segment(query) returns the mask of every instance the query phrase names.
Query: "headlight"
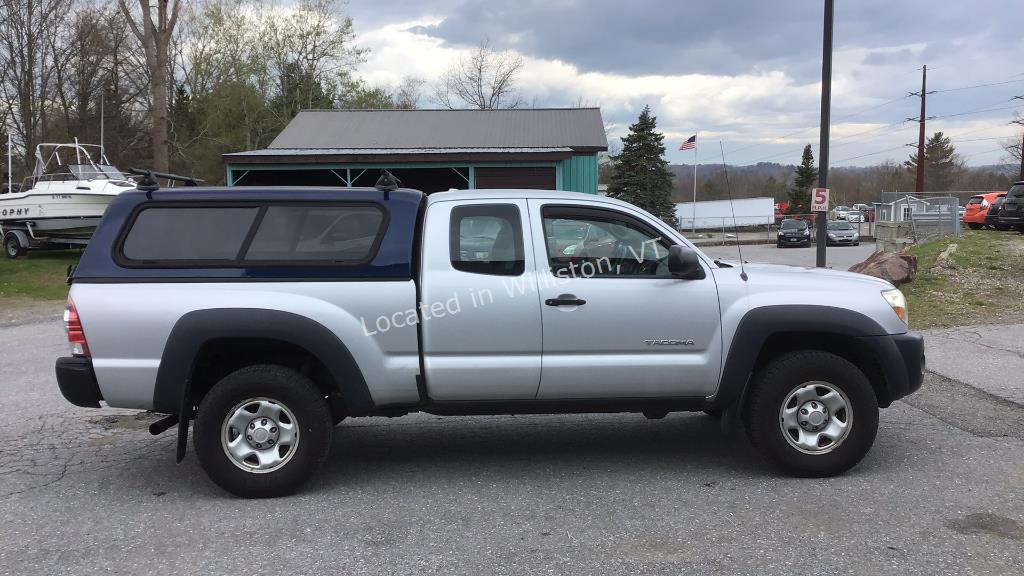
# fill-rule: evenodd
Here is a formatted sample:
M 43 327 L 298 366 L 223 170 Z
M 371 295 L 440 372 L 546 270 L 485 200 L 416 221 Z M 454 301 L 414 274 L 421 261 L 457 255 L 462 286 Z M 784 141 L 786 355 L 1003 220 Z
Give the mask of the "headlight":
M 783 231 L 780 229 L 778 232 L 778 236 L 780 236 L 780 237 L 784 235 Z
M 906 299 L 903 293 L 897 289 L 881 291 L 882 296 L 892 308 L 898 317 L 909 327 L 909 319 Z
M 810 231 L 809 229 L 805 229 L 804 231 L 804 235 L 806 236 L 810 236 Z
M 853 238 L 853 241 L 858 241 L 859 239 L 859 234 L 855 233 L 852 238 Z
M 834 240 L 837 237 L 833 234 L 828 232 L 827 237 Z

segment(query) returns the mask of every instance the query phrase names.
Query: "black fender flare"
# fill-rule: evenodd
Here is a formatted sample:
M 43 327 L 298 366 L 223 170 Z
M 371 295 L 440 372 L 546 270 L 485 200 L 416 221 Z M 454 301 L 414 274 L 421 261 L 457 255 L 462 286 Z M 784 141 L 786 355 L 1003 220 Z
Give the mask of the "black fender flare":
M 781 333 L 815 333 L 848 337 L 858 339 L 860 353 L 874 358 L 882 372 L 886 396 L 879 398 L 879 404 L 886 407 L 893 398 L 905 395 L 902 391 L 911 387 L 901 352 L 892 336 L 874 320 L 858 311 L 822 305 L 775 305 L 751 309 L 740 320 L 724 363 L 718 390 L 709 405 L 725 408 L 742 401 L 754 372 L 755 364 L 768 338 Z
M 162 355 L 154 389 L 153 400 L 154 412 L 183 415 L 187 420 L 191 415 L 188 401 L 189 385 L 197 357 L 204 345 L 212 340 L 234 338 L 263 338 L 283 341 L 301 347 L 317 357 L 330 373 L 350 415 L 372 411 L 374 404 L 363 376 L 351 353 L 338 336 L 318 322 L 297 314 L 275 310 L 244 308 L 196 310 L 183 315 L 175 324 L 169 335 Z

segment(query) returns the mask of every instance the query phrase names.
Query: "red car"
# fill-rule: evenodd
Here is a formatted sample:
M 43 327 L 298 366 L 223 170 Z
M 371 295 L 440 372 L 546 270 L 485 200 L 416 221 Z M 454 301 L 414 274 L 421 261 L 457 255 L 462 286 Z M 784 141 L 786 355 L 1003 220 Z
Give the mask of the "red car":
M 972 196 L 966 204 L 962 222 L 966 224 L 970 229 L 975 230 L 982 229 L 985 225 L 985 217 L 988 213 L 990 207 L 997 198 L 1006 196 L 1006 192 L 990 192 L 984 194 Z

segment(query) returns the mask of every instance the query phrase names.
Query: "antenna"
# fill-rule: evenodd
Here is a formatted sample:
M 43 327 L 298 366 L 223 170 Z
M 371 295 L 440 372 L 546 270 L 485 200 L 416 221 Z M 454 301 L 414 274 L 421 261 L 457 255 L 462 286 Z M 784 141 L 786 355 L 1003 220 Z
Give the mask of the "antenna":
M 740 277 L 742 280 L 747 281 L 748 277 L 745 270 L 738 228 L 736 221 L 732 195 L 727 166 L 724 151 L 724 145 L 720 139 L 720 148 L 722 156 L 724 173 L 725 175 L 727 190 L 734 228 L 736 236 L 736 245 L 738 252 L 741 272 Z
M 108 163 L 105 156 L 104 139 L 104 121 L 105 117 L 104 110 L 104 92 L 101 90 L 100 101 L 100 160 L 104 163 Z

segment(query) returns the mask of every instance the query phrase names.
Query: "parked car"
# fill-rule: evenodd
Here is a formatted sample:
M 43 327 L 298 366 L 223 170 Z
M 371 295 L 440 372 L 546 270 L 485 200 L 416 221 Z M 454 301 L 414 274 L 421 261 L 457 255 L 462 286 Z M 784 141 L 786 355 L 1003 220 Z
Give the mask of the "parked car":
M 851 211 L 850 207 L 846 206 L 838 206 L 833 209 L 833 219 L 841 220 L 845 220 Z
M 830 221 L 827 226 L 826 241 L 826 245 L 851 245 L 855 246 L 859 245 L 859 235 L 855 228 L 847 221 Z
M 1024 234 L 1024 180 L 1014 184 L 1006 194 L 1004 201 L 1000 208 L 998 216 L 998 224 L 1005 229 L 1013 228 Z
M 989 227 L 1001 231 L 1010 229 L 1004 224 L 1000 223 L 999 218 L 1000 210 L 1006 198 L 1004 193 L 1004 195 L 997 198 L 991 203 L 987 212 L 984 218 L 984 224 Z
M 1006 195 L 1006 192 L 991 192 L 989 193 L 972 196 L 968 201 L 961 219 L 963 223 L 973 230 L 977 230 L 982 228 L 986 225 L 985 218 L 988 213 L 990 207 L 995 200 Z
M 868 204 L 859 203 L 853 205 L 847 215 L 846 220 L 850 222 L 862 222 L 866 221 L 866 213 L 869 208 Z
M 556 191 L 478 190 L 425 193 L 383 185 L 379 188 L 175 188 L 126 192 L 113 199 L 72 276 L 64 323 L 72 355 L 56 360 L 57 384 L 66 399 L 77 406 L 140 409 L 168 415 L 149 427 L 154 435 L 178 425 L 178 461 L 184 456 L 191 422 L 197 460 L 215 484 L 246 498 L 291 493 L 312 475 L 330 451 L 333 428 L 348 417 L 397 416 L 420 411 L 444 416 L 635 411 L 655 420 L 675 411 L 706 411 L 742 419 L 756 450 L 789 474 L 818 477 L 839 474 L 857 464 L 872 446 L 878 427 L 879 409 L 920 388 L 924 364 L 922 335 L 908 330 L 906 299 L 885 280 L 853 273 L 718 261 L 707 257 L 663 221 L 630 204 L 605 197 Z
M 777 247 L 792 246 L 810 246 L 811 242 L 811 230 L 807 221 L 794 219 L 784 219 L 780 224 L 777 235 Z

